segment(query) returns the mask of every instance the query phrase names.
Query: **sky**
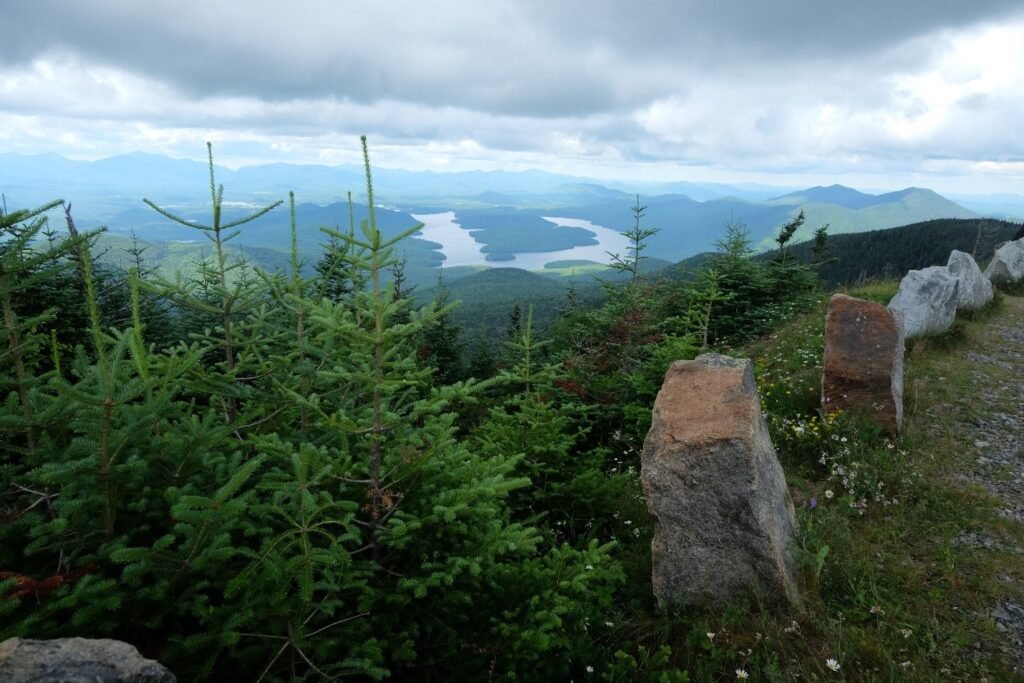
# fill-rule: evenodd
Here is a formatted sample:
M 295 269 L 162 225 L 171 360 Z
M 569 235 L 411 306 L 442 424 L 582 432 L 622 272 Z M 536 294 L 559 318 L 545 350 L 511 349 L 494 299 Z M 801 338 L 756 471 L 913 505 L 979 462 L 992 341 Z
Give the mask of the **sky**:
M 38 0 L 5 4 L 0 45 L 0 152 L 55 153 L 84 160 L 137 151 L 203 160 L 206 140 L 213 140 L 218 162 L 231 167 L 270 162 L 337 164 L 359 162 L 359 135 L 367 134 L 376 166 L 438 171 L 539 169 L 601 179 L 728 182 L 797 186 L 840 183 L 864 189 L 894 189 L 915 185 L 949 193 L 1024 193 L 1024 4 L 1021 0 L 716 0 L 603 0 L 377 1 Z

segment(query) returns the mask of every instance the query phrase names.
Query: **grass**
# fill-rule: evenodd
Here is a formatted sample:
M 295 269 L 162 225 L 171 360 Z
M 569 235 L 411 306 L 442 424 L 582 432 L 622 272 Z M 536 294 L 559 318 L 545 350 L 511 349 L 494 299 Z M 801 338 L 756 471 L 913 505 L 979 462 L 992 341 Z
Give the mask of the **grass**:
M 1024 544 L 1021 528 L 999 517 L 997 500 L 958 479 L 975 457 L 964 442 L 976 404 L 972 399 L 972 374 L 978 368 L 958 352 L 984 343 L 987 322 L 1004 313 L 1000 299 L 977 315 L 959 320 L 947 335 L 911 343 L 907 353 L 905 431 L 894 440 L 847 416 L 822 417 L 818 412 L 825 299 L 816 310 L 787 324 L 774 335 L 751 346 L 763 404 L 797 508 L 800 531 L 796 546 L 804 598 L 803 607 L 761 612 L 738 604 L 718 613 L 689 610 L 654 618 L 656 623 L 637 626 L 637 635 L 651 653 L 664 644 L 672 649 L 671 665 L 689 670 L 692 680 L 734 680 L 737 668 L 748 673 L 750 680 L 846 680 L 850 681 L 935 680 L 1006 681 L 1014 677 L 996 653 L 999 635 L 988 611 L 1024 583 L 1024 559 L 1006 550 L 972 547 L 956 541 L 965 529 L 982 529 L 1008 546 Z M 894 282 L 880 282 L 850 291 L 852 295 L 885 303 L 897 289 Z M 826 664 L 832 658 L 841 666 L 836 672 Z
M 537 272 L 547 275 L 559 275 L 565 277 L 571 277 L 576 276 L 581 277 L 594 275 L 596 276 L 607 275 L 615 271 L 606 265 L 591 261 L 554 261 L 546 264 L 542 270 Z
M 843 292 L 853 296 L 875 302 L 883 305 L 887 305 L 897 292 L 900 284 L 895 280 L 872 281 Z

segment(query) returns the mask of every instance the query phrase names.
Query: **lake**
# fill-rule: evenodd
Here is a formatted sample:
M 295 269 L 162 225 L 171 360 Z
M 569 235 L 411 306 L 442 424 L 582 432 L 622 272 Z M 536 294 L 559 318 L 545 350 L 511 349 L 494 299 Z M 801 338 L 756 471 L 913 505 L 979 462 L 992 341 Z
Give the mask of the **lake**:
M 484 245 L 474 239 L 473 233 L 478 231 L 464 229 L 457 221 L 455 212 L 413 215 L 414 219 L 425 225 L 417 235 L 442 245 L 441 251 L 445 256 L 444 267 L 485 265 L 495 267 L 513 267 L 529 270 L 542 270 L 547 263 L 564 260 L 586 260 L 602 263 L 609 263 L 608 251 L 626 256 L 628 240 L 617 231 L 594 224 L 587 220 L 556 217 L 542 217 L 554 225 L 584 229 L 594 234 L 599 244 L 582 246 L 557 251 L 535 252 L 528 251 L 516 252 L 514 260 L 486 261 L 486 255 L 480 251 Z

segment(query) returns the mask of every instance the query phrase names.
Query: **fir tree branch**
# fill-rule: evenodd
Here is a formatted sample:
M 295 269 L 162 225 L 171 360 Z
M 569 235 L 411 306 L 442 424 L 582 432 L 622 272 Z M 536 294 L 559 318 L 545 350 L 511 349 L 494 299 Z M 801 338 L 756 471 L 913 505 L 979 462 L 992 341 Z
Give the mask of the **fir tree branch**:
M 238 219 L 222 224 L 220 229 L 224 230 L 236 227 L 254 220 L 266 214 L 284 203 L 283 200 L 277 200 L 276 202 L 257 210 L 248 215 Z M 237 233 L 228 238 L 234 237 Z
M 150 200 L 144 197 L 143 202 L 163 216 L 171 220 L 187 227 L 193 228 L 205 231 L 214 231 L 213 227 L 198 223 L 176 215 L 160 207 Z

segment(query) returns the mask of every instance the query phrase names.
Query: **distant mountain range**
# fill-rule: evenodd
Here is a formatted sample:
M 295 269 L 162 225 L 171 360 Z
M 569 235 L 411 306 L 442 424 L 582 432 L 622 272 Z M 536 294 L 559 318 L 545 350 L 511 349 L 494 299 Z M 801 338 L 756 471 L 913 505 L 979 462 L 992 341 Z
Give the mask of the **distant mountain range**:
M 939 218 L 972 218 L 978 215 L 928 189 L 913 188 L 881 195 L 871 195 L 841 186 L 836 185 L 826 188 L 818 187 L 760 202 L 731 198 L 724 198 L 698 202 L 685 195 L 667 195 L 641 200 L 647 207 L 644 225 L 661 229 L 650 241 L 650 252 L 663 259 L 676 261 L 700 252 L 712 250 L 723 234 L 725 224 L 739 223 L 745 226 L 755 247 L 762 249 L 770 248 L 779 228 L 803 211 L 806 219 L 803 227 L 795 236 L 796 240 L 808 239 L 817 227 L 828 223 L 830 235 L 879 229 Z M 631 200 L 619 199 L 573 209 L 566 214 L 611 227 L 628 227 Z
M 375 191 L 382 206 L 377 215 L 383 228 L 390 233 L 416 224 L 411 215 L 455 211 L 455 221 L 481 245 L 482 256 L 511 265 L 516 252 L 553 252 L 598 241 L 583 228 L 560 228 L 543 218 L 552 216 L 585 220 L 621 233 L 632 226 L 637 191 L 646 210 L 643 225 L 661 229 L 649 242 L 648 255 L 674 262 L 713 249 L 728 223 L 743 223 L 756 247 L 769 248 L 779 228 L 803 210 L 807 220 L 795 240 L 808 239 L 815 228 L 827 223 L 833 235 L 886 228 L 935 219 L 979 217 L 986 200 L 979 200 L 969 209 L 928 189 L 912 188 L 876 195 L 839 185 L 798 190 L 699 183 L 626 184 L 601 182 L 543 171 L 435 173 L 376 168 Z M 171 223 L 141 203 L 142 196 L 199 221 L 208 213 L 208 169 L 202 162 L 135 153 L 91 162 L 70 160 L 53 154 L 29 156 L 0 153 L 0 189 L 9 208 L 33 207 L 58 196 L 72 202 L 77 219 L 85 226 L 106 224 L 113 233 L 134 232 L 151 243 L 203 239 L 195 231 Z M 362 167 L 270 164 L 237 169 L 215 168 L 234 216 L 295 190 L 299 206 L 300 247 L 311 262 L 326 238 L 317 228 L 347 226 L 346 191 L 353 190 L 359 217 L 366 214 Z M 290 242 L 287 211 L 280 208 L 243 229 L 238 245 L 284 251 Z M 444 260 L 442 244 L 414 238 L 402 246 L 414 275 L 428 278 Z M 1002 195 L 991 199 L 1004 208 L 1024 205 L 1024 197 Z M 556 260 L 576 258 L 563 252 Z
M 598 194 L 611 193 L 654 195 L 682 192 L 700 201 L 728 195 L 756 201 L 780 194 L 780 189 L 758 185 L 676 182 L 599 182 L 589 178 L 533 170 L 512 172 L 502 171 L 432 172 L 374 168 L 377 196 L 385 204 L 396 204 L 419 209 L 462 206 L 490 207 L 500 205 L 533 207 L 575 205 Z M 94 161 L 71 160 L 55 154 L 23 155 L 10 153 L 0 154 L 0 190 L 11 200 L 25 205 L 42 203 L 57 193 L 80 202 L 98 191 L 111 194 L 115 200 L 160 194 L 160 201 L 195 200 L 207 174 L 207 163 L 137 152 Z M 273 163 L 232 169 L 216 166 L 217 179 L 235 198 L 248 200 L 285 195 L 293 189 L 301 202 L 327 203 L 344 200 L 348 191 L 360 198 L 365 184 L 362 165 L 325 166 Z

